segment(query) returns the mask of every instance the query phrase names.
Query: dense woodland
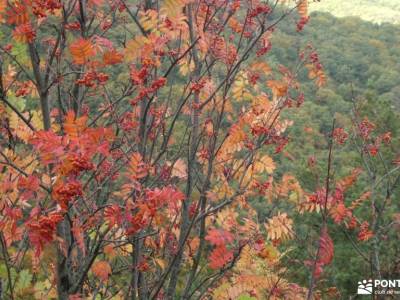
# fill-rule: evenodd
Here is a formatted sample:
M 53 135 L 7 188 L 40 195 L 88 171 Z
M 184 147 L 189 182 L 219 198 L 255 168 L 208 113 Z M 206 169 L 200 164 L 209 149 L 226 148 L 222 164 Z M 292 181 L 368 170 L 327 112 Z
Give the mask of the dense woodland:
M 295 121 L 289 131 L 290 141 L 287 148 L 287 155 L 281 158 L 280 173 L 293 172 L 305 189 L 311 191 L 316 188 L 315 171 L 309 169 L 309 158 L 315 159 L 318 173 L 326 172 L 329 142 L 329 134 L 334 116 L 338 125 L 349 128 L 354 119 L 354 107 L 378 126 L 381 133 L 391 131 L 393 139 L 391 147 L 384 152 L 389 163 L 399 155 L 400 103 L 400 59 L 400 43 L 399 26 L 389 24 L 377 25 L 354 17 L 336 18 L 326 13 L 312 13 L 310 22 L 299 36 L 288 21 L 275 38 L 270 62 L 283 62 L 287 65 L 294 62 L 296 55 L 294 45 L 311 43 L 316 46 L 327 76 L 327 83 L 323 88 L 317 89 L 307 82 L 307 74 L 303 74 L 302 82 L 305 87 L 305 102 L 299 111 L 294 114 L 288 114 L 288 119 Z M 365 278 L 370 271 L 369 266 L 353 247 L 349 238 L 357 238 L 355 234 L 347 235 L 340 226 L 334 232 L 335 258 L 329 269 L 328 284 L 338 286 L 345 299 L 354 294 L 356 287 L 356 278 Z M 347 175 L 355 168 L 363 165 L 363 160 L 357 148 L 351 143 L 334 152 L 334 171 L 337 178 Z M 394 231 L 392 235 L 387 236 L 380 247 L 385 266 L 385 278 L 399 277 L 398 259 L 400 251 L 397 241 L 400 236 Z M 346 202 L 350 203 L 371 186 L 367 176 L 362 176 L 354 187 L 346 193 Z M 393 213 L 398 212 L 400 203 L 398 201 L 400 191 L 397 187 L 393 199 Z M 295 275 L 297 279 L 308 280 L 305 271 Z M 311 217 L 306 221 L 317 225 L 320 219 Z M 296 219 L 299 225 L 304 222 L 304 214 Z M 366 202 L 363 207 L 366 214 L 371 202 Z M 369 244 L 360 246 L 368 254 Z M 385 191 L 381 190 L 380 200 L 385 197 Z M 261 204 L 258 209 L 269 213 Z M 389 224 L 393 220 L 389 217 L 385 222 Z M 308 230 L 308 223 L 303 230 Z
M 398 242 L 400 225 L 400 27 L 389 23 L 375 24 L 354 17 L 338 18 L 328 13 L 309 11 L 308 0 L 286 1 L 215 0 L 117 1 L 0 0 L 0 259 L 1 295 L 4 299 L 236 299 L 241 300 L 262 299 L 356 299 L 357 281 L 368 278 L 400 279 L 400 247 Z

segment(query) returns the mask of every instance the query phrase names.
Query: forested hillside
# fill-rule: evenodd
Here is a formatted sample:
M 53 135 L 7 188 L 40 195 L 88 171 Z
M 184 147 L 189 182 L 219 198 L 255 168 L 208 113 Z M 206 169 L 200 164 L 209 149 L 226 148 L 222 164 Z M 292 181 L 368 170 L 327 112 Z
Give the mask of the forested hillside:
M 357 16 L 365 20 L 377 23 L 400 23 L 400 2 L 396 0 L 354 0 L 350 1 L 344 0 L 324 0 L 320 1 L 314 1 L 311 5 L 311 10 L 328 12 L 338 17 L 353 16 Z
M 314 191 L 318 181 L 323 181 L 328 163 L 329 134 L 332 124 L 332 119 L 336 118 L 336 125 L 350 129 L 354 124 L 357 113 L 377 124 L 381 133 L 390 131 L 393 137 L 392 146 L 383 153 L 392 159 L 399 155 L 400 107 L 400 27 L 388 24 L 378 25 L 352 17 L 337 18 L 327 13 L 313 13 L 309 23 L 299 36 L 289 21 L 274 38 L 271 62 L 293 65 L 297 58 L 295 48 L 310 43 L 316 48 L 325 69 L 327 85 L 319 89 L 308 82 L 308 75 L 304 73 L 302 79 L 305 90 L 305 102 L 297 113 L 286 115 L 294 124 L 289 130 L 290 142 L 280 164 L 279 173 L 293 172 L 295 177 L 299 179 L 301 186 L 308 192 Z M 355 294 L 357 280 L 370 276 L 369 266 L 357 251 L 362 250 L 368 255 L 368 246 L 362 245 L 360 249 L 353 248 L 352 239 L 356 240 L 357 236 L 346 233 L 344 227 L 335 229 L 335 261 L 329 268 L 326 285 L 336 285 L 345 299 Z M 364 154 L 352 143 L 333 152 L 334 178 L 340 178 L 350 174 L 356 168 L 363 164 Z M 386 277 L 392 278 L 400 275 L 398 265 L 392 263 L 396 258 L 400 249 L 396 241 L 399 236 L 393 235 L 385 237 L 380 249 L 387 268 L 383 271 Z M 364 173 L 353 188 L 346 192 L 345 201 L 348 205 L 371 187 L 369 178 Z M 311 214 L 307 219 L 304 214 L 297 218 L 297 222 L 318 225 L 319 217 Z M 394 203 L 393 213 L 400 209 L 399 199 L 400 193 L 397 189 L 393 198 Z M 276 210 L 287 210 L 287 202 L 277 202 Z M 372 203 L 365 200 L 363 216 L 369 216 L 368 208 Z M 298 272 L 296 276 L 306 283 L 307 279 L 306 273 Z M 382 202 L 386 194 L 384 189 L 378 197 Z M 386 225 L 394 220 L 389 218 L 384 221 Z M 310 170 L 310 162 L 316 165 Z M 355 132 L 348 132 L 354 138 Z M 258 209 L 263 211 L 262 204 Z

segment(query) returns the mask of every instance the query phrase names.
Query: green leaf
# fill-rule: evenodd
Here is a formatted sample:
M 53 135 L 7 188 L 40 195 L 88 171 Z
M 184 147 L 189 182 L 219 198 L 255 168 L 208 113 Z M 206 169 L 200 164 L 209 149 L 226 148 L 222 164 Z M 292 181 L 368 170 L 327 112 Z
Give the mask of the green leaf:
M 10 93 L 8 95 L 8 100 L 11 104 L 19 110 L 17 111 L 23 112 L 26 106 L 26 100 L 24 98 L 20 97 L 16 97 L 14 94 Z
M 20 291 L 25 289 L 29 287 L 31 284 L 32 279 L 32 275 L 29 271 L 29 270 L 24 269 L 26 270 L 22 270 L 18 275 L 18 278 L 15 289 L 17 290 L 15 291 Z
M 27 45 L 23 43 L 15 42 L 11 51 L 11 53 L 14 57 L 15 56 L 19 63 L 20 63 L 25 66 L 29 66 L 29 58 L 27 52 Z
M 242 295 L 236 300 L 257 300 L 257 299 L 248 295 Z

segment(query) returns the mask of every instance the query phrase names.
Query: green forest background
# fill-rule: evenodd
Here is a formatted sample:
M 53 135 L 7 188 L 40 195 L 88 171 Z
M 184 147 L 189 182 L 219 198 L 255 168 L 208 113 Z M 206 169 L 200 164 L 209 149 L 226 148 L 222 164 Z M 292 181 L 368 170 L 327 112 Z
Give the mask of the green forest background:
M 327 10 L 339 16 L 348 15 L 360 16 L 339 18 L 325 12 L 313 11 L 309 23 L 301 33 L 296 32 L 295 20 L 287 19 L 279 27 L 272 41 L 273 45 L 269 59 L 271 65 L 293 66 L 298 56 L 298 51 L 310 42 L 317 51 L 327 76 L 327 85 L 319 89 L 309 80 L 306 71 L 300 76 L 305 93 L 305 102 L 300 109 L 287 114 L 287 118 L 292 119 L 294 124 L 289 130 L 290 141 L 287 148 L 287 155 L 282 156 L 277 164 L 280 173 L 291 172 L 299 179 L 302 186 L 306 191 L 315 191 L 316 185 L 315 176 L 307 166 L 309 157 L 314 157 L 321 177 L 326 174 L 329 141 L 327 137 L 331 129 L 333 117 L 339 126 L 350 129 L 354 105 L 361 109 L 361 114 L 379 126 L 381 133 L 392 131 L 393 143 L 384 155 L 399 154 L 400 108 L 400 26 L 391 23 L 400 22 L 400 0 L 376 1 L 371 0 L 351 1 L 323 1 L 312 5 L 313 9 L 318 5 L 318 10 Z M 370 277 L 370 266 L 363 261 L 353 247 L 349 239 L 357 240 L 357 236 L 345 233 L 345 227 L 331 226 L 335 247 L 335 256 L 333 264 L 326 269 L 326 287 L 337 286 L 343 300 L 355 295 L 357 281 Z M 386 266 L 382 278 L 400 278 L 400 270 L 398 262 L 400 256 L 399 235 L 386 236 L 380 247 L 382 265 Z M 347 175 L 356 167 L 362 165 L 360 153 L 350 144 L 334 151 L 334 178 L 340 178 Z M 317 227 L 320 220 L 317 214 L 300 215 L 296 221 L 298 231 L 306 235 L 310 225 Z M 345 203 L 350 203 L 370 187 L 367 178 L 361 177 L 356 185 L 346 194 Z M 294 280 L 307 285 L 308 276 L 307 269 L 290 272 Z M 261 198 L 257 206 L 262 215 L 267 216 L 270 212 Z M 393 213 L 399 212 L 399 190 L 393 199 Z M 363 217 L 367 219 L 370 212 L 370 203 L 364 203 Z M 283 201 L 275 205 L 283 211 L 288 208 Z M 299 249 L 296 255 L 307 259 L 304 249 Z M 360 249 L 368 255 L 367 242 Z M 390 223 L 389 218 L 383 225 Z

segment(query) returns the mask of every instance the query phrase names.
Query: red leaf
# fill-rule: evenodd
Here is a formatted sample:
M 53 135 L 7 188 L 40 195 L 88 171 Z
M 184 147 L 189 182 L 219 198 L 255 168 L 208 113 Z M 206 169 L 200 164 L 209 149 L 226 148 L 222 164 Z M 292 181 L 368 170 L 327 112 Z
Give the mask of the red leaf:
M 59 222 L 63 220 L 63 215 L 59 213 L 52 213 L 47 216 L 43 215 L 29 221 L 26 226 L 28 227 L 28 235 L 31 243 L 35 249 L 35 254 L 38 258 L 41 253 L 44 246 L 52 241 L 53 241 L 55 232 L 56 231 L 56 227 Z
M 223 245 L 217 247 L 210 253 L 209 260 L 209 267 L 212 269 L 218 269 L 222 268 L 222 267 L 233 259 L 233 251 L 229 250 Z
M 40 182 L 39 180 L 36 176 L 32 175 L 30 175 L 26 177 L 20 177 L 18 181 L 17 187 L 22 190 L 28 190 L 34 192 L 38 190 L 40 185 L 39 186 Z
M 36 131 L 33 137 L 29 142 L 39 151 L 43 165 L 47 165 L 56 162 L 64 153 L 64 147 L 62 137 L 58 136 L 52 131 Z
M 178 204 L 185 199 L 185 195 L 178 189 L 172 186 L 166 186 L 161 189 L 157 188 L 156 188 L 152 190 L 147 190 L 146 192 L 146 196 L 149 202 L 153 208 L 158 208 L 164 205 L 168 205 L 169 208 L 173 210 L 178 210 Z
M 106 221 L 107 221 L 110 228 L 116 225 L 120 225 L 122 224 L 123 216 L 121 209 L 117 204 L 115 204 L 111 206 L 105 208 L 104 213 L 104 217 Z
M 373 237 L 374 235 L 374 233 L 370 230 L 369 229 L 369 223 L 366 221 L 365 221 L 361 224 L 360 229 L 360 231 L 358 235 L 358 240 L 362 241 L 366 241 Z
M 313 274 L 315 278 L 319 278 L 323 272 L 323 264 L 319 262 L 316 262 L 308 260 L 304 262 L 305 265 L 309 267 L 314 267 L 314 262 L 315 264 L 314 274 Z
M 234 236 L 229 232 L 225 230 L 212 228 L 208 232 L 207 237 L 206 235 L 205 240 L 209 241 L 212 244 L 216 246 L 224 246 L 225 244 L 229 244 L 233 242 L 234 238 Z
M 68 203 L 73 200 L 77 197 L 82 195 L 82 186 L 80 182 L 76 180 L 70 180 L 66 182 L 60 181 L 59 181 L 54 185 L 52 193 L 52 197 L 59 203 L 62 209 L 67 209 L 68 207 Z
M 7 21 L 10 25 L 11 24 L 19 25 L 27 23 L 29 20 L 29 15 L 27 9 L 29 6 L 25 3 L 19 2 L 15 2 L 12 6 L 11 4 L 9 8 L 7 11 L 8 19 L 7 17 Z
M 327 227 L 324 227 L 321 234 L 319 248 L 320 246 L 319 252 L 318 263 L 319 263 L 323 265 L 327 265 L 331 263 L 334 255 L 334 245 L 332 240 L 327 231 Z
M 344 144 L 348 137 L 348 133 L 345 132 L 343 128 L 335 128 L 333 133 L 333 137 L 336 142 L 341 145 Z
M 79 247 L 83 254 L 84 255 L 86 255 L 86 247 L 84 239 L 84 236 L 85 234 L 82 228 L 78 222 L 80 221 L 76 220 L 73 222 L 72 231 L 73 235 Z
M 376 127 L 376 125 L 368 120 L 368 118 L 364 118 L 362 122 L 360 123 L 358 127 L 359 127 L 359 132 L 361 136 L 363 139 L 367 139 L 372 132 Z
M 348 210 L 342 202 L 339 202 L 338 204 L 330 209 L 330 214 L 336 224 L 340 224 L 349 213 L 351 215 Z
M 19 189 L 23 191 L 20 196 L 22 200 L 27 200 L 30 198 L 34 197 L 34 193 L 37 192 L 40 186 L 40 182 L 38 178 L 37 177 L 33 175 L 28 175 L 30 176 L 24 177 L 23 176 L 19 178 L 17 186 L 18 188 Z

